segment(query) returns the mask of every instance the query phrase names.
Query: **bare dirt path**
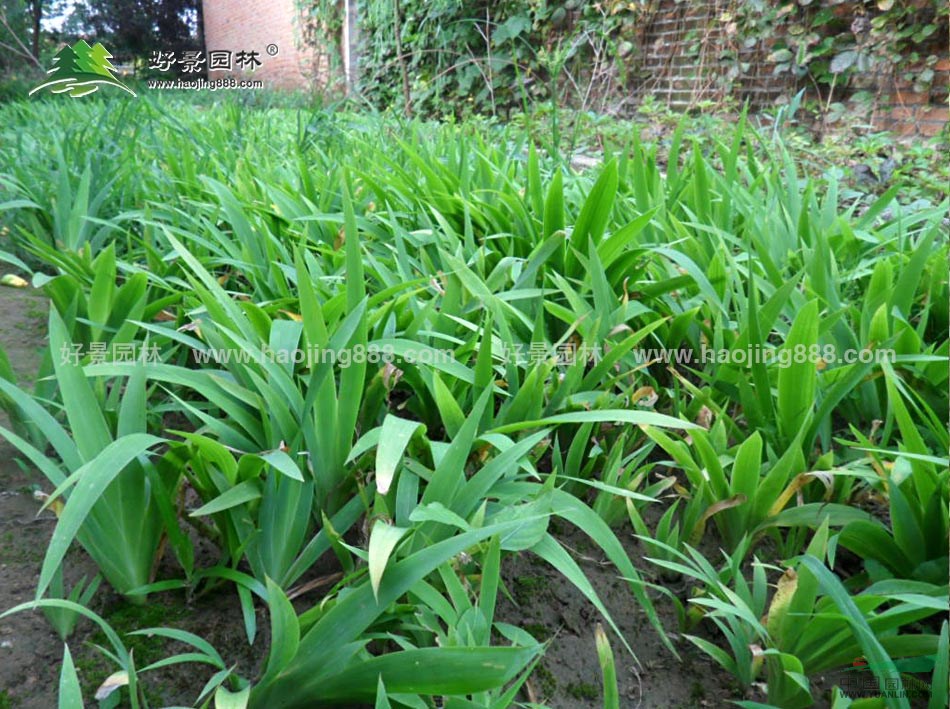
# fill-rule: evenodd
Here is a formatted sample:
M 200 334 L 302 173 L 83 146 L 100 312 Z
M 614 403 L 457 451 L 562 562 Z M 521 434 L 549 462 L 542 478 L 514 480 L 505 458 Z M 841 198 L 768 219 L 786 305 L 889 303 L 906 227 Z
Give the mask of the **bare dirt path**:
M 33 497 L 34 486 L 40 482 L 33 471 L 24 470 L 17 461 L 18 456 L 12 446 L 0 438 L 0 610 L 5 610 L 19 603 L 32 599 L 43 554 L 56 520 L 52 513 L 36 514 L 40 506 Z M 47 709 L 55 705 L 58 662 L 62 655 L 62 642 L 38 613 L 23 613 L 0 620 L 0 708 Z M 6 352 L 21 387 L 31 390 L 44 343 L 47 307 L 46 299 L 30 290 L 0 288 L 0 344 Z M 0 413 L 0 424 L 7 426 L 6 417 Z

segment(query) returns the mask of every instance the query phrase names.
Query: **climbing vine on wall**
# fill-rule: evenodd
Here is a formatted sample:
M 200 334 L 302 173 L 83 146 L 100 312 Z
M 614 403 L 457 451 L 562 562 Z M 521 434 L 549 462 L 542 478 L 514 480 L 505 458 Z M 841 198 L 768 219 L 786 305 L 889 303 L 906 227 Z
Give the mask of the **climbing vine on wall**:
M 554 98 L 560 103 L 585 108 L 603 108 L 602 100 L 623 88 L 626 79 L 624 58 L 633 51 L 637 17 L 643 14 L 645 4 L 612 2 L 600 4 L 572 0 L 554 4 L 543 0 L 463 2 L 459 0 L 386 0 L 366 3 L 361 14 L 362 50 L 362 88 L 382 105 L 408 102 L 418 111 L 443 113 L 492 112 L 506 111 L 523 103 Z
M 622 90 L 628 78 L 628 61 L 633 55 L 639 28 L 653 3 L 608 1 L 601 4 L 575 0 L 563 2 L 499 0 L 364 0 L 359 6 L 360 88 L 363 94 L 379 106 L 408 105 L 411 110 L 435 114 L 506 111 L 526 103 L 551 98 L 573 106 L 604 110 L 607 100 Z M 309 42 L 322 48 L 336 44 L 342 25 L 342 10 L 337 2 L 326 0 L 298 0 L 302 15 L 309 18 Z
M 611 111 L 621 107 L 643 79 L 638 62 L 644 51 L 644 33 L 656 13 L 685 6 L 685 0 L 603 0 L 599 2 L 531 0 L 362 0 L 359 4 L 359 91 L 375 105 L 426 114 L 501 113 L 549 99 L 579 110 Z M 880 92 L 883 78 L 897 80 L 923 92 L 934 84 L 937 63 L 947 52 L 948 4 L 943 0 L 871 0 L 864 2 L 833 0 L 711 0 L 720 29 L 715 50 L 721 94 L 728 95 L 730 82 L 739 82 L 749 70 L 749 57 L 741 48 L 768 45 L 769 51 L 753 60 L 769 62 L 776 77 L 807 88 L 823 103 L 846 94 Z M 342 18 L 341 4 L 334 0 L 297 0 L 309 22 L 311 41 L 323 48 L 338 49 Z
M 800 1 L 782 5 L 766 28 L 779 38 L 772 58 L 778 72 L 791 72 L 797 78 L 811 82 L 818 92 L 832 99 L 835 86 L 860 90 L 886 86 L 894 80 L 911 85 L 916 92 L 924 92 L 932 86 L 941 51 L 946 52 L 948 3 L 929 0 L 910 2 L 881 0 L 871 3 L 813 3 Z

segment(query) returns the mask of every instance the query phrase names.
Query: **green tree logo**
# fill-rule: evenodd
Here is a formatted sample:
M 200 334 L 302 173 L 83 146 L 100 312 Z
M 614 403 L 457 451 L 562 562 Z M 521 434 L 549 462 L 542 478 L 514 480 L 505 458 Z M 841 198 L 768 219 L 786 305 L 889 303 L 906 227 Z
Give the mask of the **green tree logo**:
M 94 93 L 103 84 L 117 87 L 135 96 L 134 92 L 119 81 L 112 73 L 116 69 L 109 60 L 113 57 L 100 42 L 91 46 L 84 40 L 79 40 L 71 47 L 65 46 L 54 56 L 52 68 L 47 72 L 47 79 L 41 84 L 30 91 L 29 95 L 48 89 L 53 93 L 67 93 L 74 98 Z

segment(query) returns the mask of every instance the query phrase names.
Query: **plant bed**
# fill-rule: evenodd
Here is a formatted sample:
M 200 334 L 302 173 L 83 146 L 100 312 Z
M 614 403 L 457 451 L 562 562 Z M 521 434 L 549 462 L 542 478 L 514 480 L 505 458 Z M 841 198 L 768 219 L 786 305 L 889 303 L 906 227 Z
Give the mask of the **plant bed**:
M 310 707 L 319 705 L 464 709 L 518 706 L 845 706 L 849 670 L 876 685 L 877 703 L 908 707 L 921 696 L 890 696 L 893 686 L 933 691 L 932 704 L 945 701 L 948 505 L 948 307 L 946 195 L 916 177 L 932 156 L 847 176 L 781 116 L 761 130 L 743 113 L 728 127 L 690 117 L 648 143 L 636 129 L 580 172 L 557 149 L 542 150 L 519 125 L 441 124 L 225 102 L 196 116 L 179 97 L 156 101 L 42 101 L 0 109 L 21 138 L 0 141 L 2 261 L 42 290 L 49 307 L 24 290 L 4 289 L 0 374 L 3 450 L 6 574 L 0 635 L 15 635 L 3 680 L 11 702 L 71 706 L 96 694 L 102 706 Z M 78 137 L 64 127 L 95 118 L 103 130 Z M 23 141 L 49 148 L 54 161 L 21 149 Z M 42 609 L 67 639 L 65 649 L 36 609 Z

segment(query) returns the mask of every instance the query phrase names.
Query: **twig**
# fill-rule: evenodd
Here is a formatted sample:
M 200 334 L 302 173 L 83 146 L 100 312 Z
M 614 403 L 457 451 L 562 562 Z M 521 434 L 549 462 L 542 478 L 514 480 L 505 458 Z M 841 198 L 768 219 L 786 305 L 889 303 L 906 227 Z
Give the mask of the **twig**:
M 39 60 L 19 38 L 10 25 L 7 19 L 5 11 L 0 11 L 0 22 L 20 48 L 18 49 L 8 44 L 0 42 L 0 47 L 7 49 L 28 60 L 41 70 L 45 70 Z
M 401 33 L 401 21 L 399 0 L 393 0 L 394 20 L 394 29 L 396 48 L 401 74 L 405 108 L 408 117 L 412 118 L 412 106 L 410 86 L 406 61 L 402 48 Z
M 289 590 L 287 595 L 288 600 L 292 600 L 308 592 L 329 584 L 335 583 L 344 577 L 342 572 L 337 572 L 332 574 L 318 578 Z
M 486 87 L 488 90 L 492 106 L 492 114 L 495 115 L 497 110 L 495 99 L 493 80 L 493 69 L 492 54 L 490 32 L 491 20 L 489 8 L 486 5 L 486 15 L 485 28 L 483 31 L 478 23 L 474 23 L 475 29 L 482 37 L 485 42 L 487 61 L 487 68 L 488 74 L 486 78 Z

